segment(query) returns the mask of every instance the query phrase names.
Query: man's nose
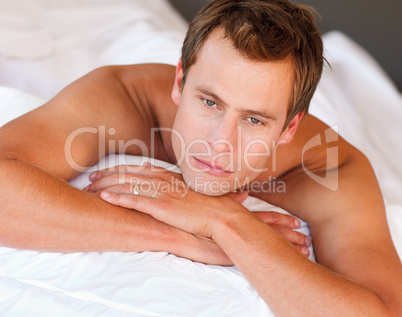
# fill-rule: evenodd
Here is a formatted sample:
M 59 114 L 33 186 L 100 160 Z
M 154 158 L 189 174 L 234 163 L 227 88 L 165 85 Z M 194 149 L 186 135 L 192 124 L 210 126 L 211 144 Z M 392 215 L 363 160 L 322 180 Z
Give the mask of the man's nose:
M 214 151 L 215 152 L 231 152 L 236 148 L 237 144 L 238 130 L 238 126 L 237 121 L 229 118 L 222 118 L 219 123 L 213 126 L 210 131 L 209 138 L 208 142 Z

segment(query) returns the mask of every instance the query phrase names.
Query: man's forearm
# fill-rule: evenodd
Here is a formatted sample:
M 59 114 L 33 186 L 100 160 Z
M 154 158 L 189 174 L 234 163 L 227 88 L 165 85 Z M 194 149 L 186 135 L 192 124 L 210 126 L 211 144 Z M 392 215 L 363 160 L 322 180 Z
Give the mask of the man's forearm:
M 96 194 L 81 191 L 38 168 L 22 161 L 3 159 L 0 164 L 0 215 L 2 220 L 0 224 L 0 241 L 1 245 L 17 248 L 64 252 L 83 251 L 165 251 L 205 262 L 209 260 L 213 263 L 226 263 L 227 259 L 216 245 L 210 241 L 198 238 L 178 229 L 157 221 L 149 215 L 108 204 L 99 198 Z
M 344 158 L 338 169 L 330 170 L 323 169 L 326 183 L 318 183 L 303 172 L 302 168 L 296 169 L 280 178 L 286 185 L 286 193 L 279 193 L 260 195 L 259 197 L 290 211 L 309 223 L 317 260 L 321 265 L 326 266 L 329 270 L 311 263 L 306 263 L 286 252 L 284 254 L 289 261 L 282 261 L 292 266 L 283 265 L 281 272 L 285 272 L 283 280 L 292 290 L 288 293 L 308 299 L 301 294 L 297 295 L 297 284 L 290 284 L 295 280 L 299 280 L 302 290 L 313 299 L 319 299 L 325 304 L 317 305 L 322 309 L 334 306 L 333 314 L 345 315 L 338 310 L 343 308 L 354 309 L 363 311 L 370 307 L 372 315 L 382 316 L 381 312 L 384 308 L 388 311 L 394 309 L 398 312 L 393 315 L 400 315 L 402 311 L 398 286 L 402 281 L 402 272 L 400 262 L 389 233 L 381 194 L 375 176 L 367 159 L 360 152 L 353 151 L 347 157 L 347 148 L 341 148 Z M 329 186 L 334 179 L 339 181 L 337 191 L 331 190 Z M 333 306 L 337 299 L 341 299 L 344 304 Z M 229 249 L 218 243 L 231 256 Z M 279 278 L 281 274 L 276 274 L 273 279 Z M 270 252 L 262 248 L 260 252 Z M 347 277 L 342 279 L 337 273 Z M 311 265 L 311 272 L 306 269 Z M 275 254 L 280 255 L 275 248 Z M 235 258 L 231 259 L 237 264 Z
M 318 264 L 311 262 L 302 256 L 289 244 L 263 223 L 259 221 L 249 221 L 247 214 L 245 219 L 233 217 L 230 221 L 218 226 L 213 238 L 221 247 L 256 289 L 277 316 L 298 316 L 302 315 L 315 316 L 388 316 L 387 308 L 377 295 L 365 287 L 330 271 Z
M 98 198 L 96 194 L 86 193 L 72 187 L 65 182 L 45 172 L 39 168 L 18 160 L 2 160 L 0 166 L 1 216 L 2 220 L 0 233 L 1 244 L 18 248 L 65 251 L 104 250 L 136 251 L 161 249 L 163 240 L 165 249 L 169 242 L 168 238 L 173 232 L 172 228 L 164 225 L 145 215 L 107 204 Z

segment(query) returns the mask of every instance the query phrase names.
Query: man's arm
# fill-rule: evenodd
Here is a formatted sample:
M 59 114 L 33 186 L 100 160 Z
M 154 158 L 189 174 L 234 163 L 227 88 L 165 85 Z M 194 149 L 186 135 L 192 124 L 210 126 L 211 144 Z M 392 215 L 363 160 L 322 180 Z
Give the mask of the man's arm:
M 85 76 L 65 89 L 52 100 L 43 106 L 7 124 L 0 128 L 0 221 L 0 244 L 16 248 L 58 251 L 114 250 L 127 251 L 167 251 L 201 261 L 209 261 L 217 263 L 228 263 L 227 258 L 215 244 L 159 222 L 149 216 L 105 203 L 97 195 L 75 189 L 66 182 L 81 173 L 74 168 L 74 164 L 90 167 L 111 150 L 107 147 L 114 142 L 116 151 L 123 151 L 125 146 L 118 148 L 119 140 L 125 144 L 131 140 L 142 140 L 146 146 L 150 137 L 149 132 L 152 120 L 144 110 L 140 111 L 137 103 L 141 102 L 142 95 L 141 85 L 150 85 L 148 73 L 163 72 L 165 68 L 152 66 L 110 67 L 99 69 Z M 142 154 L 135 145 L 125 150 L 131 154 Z M 121 81 L 128 76 L 134 86 L 124 86 Z M 65 152 L 69 137 L 71 141 L 71 147 Z M 71 155 L 72 162 L 65 159 Z M 100 133 L 103 126 L 106 133 Z
M 334 272 L 369 290 L 379 298 L 391 312 L 393 308 L 401 314 L 401 302 L 400 285 L 402 285 L 402 265 L 394 247 L 389 231 L 382 196 L 375 175 L 367 158 L 361 153 L 339 137 L 338 142 L 328 144 L 328 147 L 337 147 L 338 153 L 337 160 L 327 160 L 328 155 L 326 146 L 315 148 L 310 153 L 305 152 L 304 160 L 278 178 L 276 182 L 283 181 L 286 187 L 286 193 L 254 193 L 254 195 L 279 206 L 298 216 L 309 223 L 316 256 L 319 263 Z M 303 130 L 299 131 L 291 150 L 300 157 L 304 145 L 319 132 L 325 137 L 323 132 L 328 129 L 326 125 L 316 119 L 309 117 L 309 128 L 301 126 Z M 321 177 L 320 183 L 305 173 L 306 169 Z M 340 284 L 339 291 L 347 291 Z M 310 286 L 308 282 L 305 286 L 305 291 Z M 282 160 L 280 152 L 277 160 Z M 336 290 L 335 282 L 332 290 Z M 294 159 L 293 164 L 298 160 Z

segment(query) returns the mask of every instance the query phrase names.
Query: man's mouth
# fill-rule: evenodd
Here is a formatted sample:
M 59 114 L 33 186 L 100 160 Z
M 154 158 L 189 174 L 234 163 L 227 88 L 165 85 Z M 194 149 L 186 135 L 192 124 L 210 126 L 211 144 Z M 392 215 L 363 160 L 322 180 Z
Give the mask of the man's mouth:
M 195 167 L 204 171 L 212 175 L 219 176 L 226 176 L 232 173 L 231 171 L 227 170 L 221 166 L 218 165 L 213 163 L 198 159 L 194 157 L 193 158 L 195 162 Z

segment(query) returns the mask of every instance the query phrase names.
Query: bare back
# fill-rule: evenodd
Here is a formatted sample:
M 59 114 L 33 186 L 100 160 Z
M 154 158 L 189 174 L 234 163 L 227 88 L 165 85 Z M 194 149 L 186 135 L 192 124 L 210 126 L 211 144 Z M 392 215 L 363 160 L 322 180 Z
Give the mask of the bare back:
M 153 64 L 143 65 L 103 67 L 88 74 L 65 88 L 54 98 L 42 106 L 3 126 L 0 130 L 1 141 L 0 148 L 3 157 L 12 157 L 35 165 L 65 180 L 70 180 L 80 173 L 65 158 L 70 156 L 77 166 L 88 167 L 93 165 L 105 155 L 112 152 L 136 155 L 144 155 L 136 140 L 143 142 L 147 148 L 151 150 L 151 128 L 161 126 L 172 127 L 176 107 L 170 100 L 171 83 L 174 77 L 174 67 L 166 65 Z M 156 158 L 168 161 L 171 160 L 164 149 L 170 147 L 163 144 L 160 134 L 155 134 L 153 154 Z M 71 147 L 71 154 L 64 152 Z M 170 141 L 165 137 L 165 143 Z

